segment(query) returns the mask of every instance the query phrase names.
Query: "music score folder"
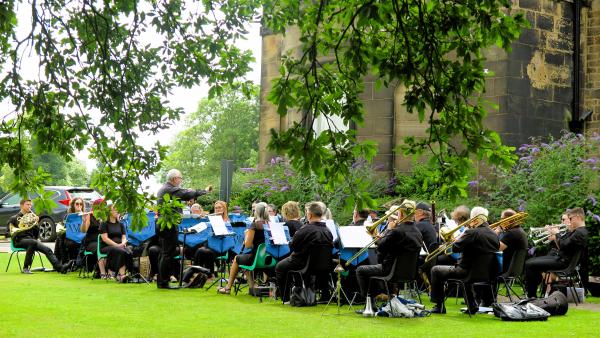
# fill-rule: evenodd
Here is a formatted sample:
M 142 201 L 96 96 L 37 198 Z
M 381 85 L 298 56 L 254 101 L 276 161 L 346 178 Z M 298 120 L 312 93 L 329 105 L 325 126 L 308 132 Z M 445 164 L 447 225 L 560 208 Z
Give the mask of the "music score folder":
M 367 232 L 364 227 L 360 226 L 344 226 L 338 228 L 339 235 L 341 243 L 343 248 L 363 248 L 369 244 L 373 239 Z

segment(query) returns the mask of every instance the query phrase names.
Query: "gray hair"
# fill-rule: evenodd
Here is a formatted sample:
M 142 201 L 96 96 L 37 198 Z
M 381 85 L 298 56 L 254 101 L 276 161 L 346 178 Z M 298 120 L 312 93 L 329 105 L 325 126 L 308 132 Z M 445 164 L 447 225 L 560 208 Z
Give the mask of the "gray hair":
M 324 203 L 322 202 L 309 202 L 306 206 L 306 210 L 316 217 L 321 217 L 324 215 L 326 207 Z
M 167 181 L 171 181 L 176 177 L 177 177 L 181 176 L 181 172 L 179 170 L 175 169 L 172 169 L 168 171 L 167 176 Z
M 255 205 L 254 215 L 255 219 L 253 220 L 258 221 L 266 221 L 268 222 L 270 220 L 268 212 L 268 206 L 265 202 L 260 202 Z
M 477 206 L 472 209 L 470 214 L 471 218 L 472 218 L 479 215 L 483 215 L 487 220 L 488 214 L 489 216 L 489 211 L 485 208 L 478 206 Z

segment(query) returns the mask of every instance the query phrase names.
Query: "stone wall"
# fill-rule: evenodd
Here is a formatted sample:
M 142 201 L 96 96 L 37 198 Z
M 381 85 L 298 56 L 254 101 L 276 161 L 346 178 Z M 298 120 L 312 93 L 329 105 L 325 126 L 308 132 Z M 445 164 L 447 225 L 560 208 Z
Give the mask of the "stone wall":
M 600 0 L 593 0 L 589 8 L 584 8 L 582 12 L 582 70 L 583 75 L 582 94 L 582 114 L 590 114 L 584 127 L 587 133 L 600 133 Z

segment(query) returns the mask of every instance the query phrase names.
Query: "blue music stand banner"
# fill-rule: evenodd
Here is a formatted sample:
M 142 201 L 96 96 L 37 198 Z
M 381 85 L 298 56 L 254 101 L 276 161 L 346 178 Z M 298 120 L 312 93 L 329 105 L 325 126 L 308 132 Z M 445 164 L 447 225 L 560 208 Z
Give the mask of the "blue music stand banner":
M 72 241 L 80 244 L 86 236 L 86 233 L 81 232 L 80 229 L 82 222 L 82 215 L 75 213 L 70 213 L 72 214 L 67 214 L 65 218 L 66 238 Z
M 208 225 L 209 234 L 207 246 L 211 249 L 219 254 L 223 254 L 230 250 L 235 248 L 236 242 L 235 238 L 237 235 L 234 231 L 234 229 L 229 222 L 225 222 L 225 226 L 229 232 L 234 233 L 234 235 L 228 236 L 215 236 L 210 223 L 206 224 Z
M 264 230 L 265 240 L 266 251 L 275 258 L 279 259 L 289 254 L 291 250 L 288 244 L 284 245 L 276 245 L 272 243 L 271 234 L 268 224 L 265 224 Z M 287 241 L 289 242 L 290 240 L 289 228 L 287 226 L 283 226 Z
M 194 247 L 207 241 L 209 235 L 209 231 L 205 230 L 203 232 L 191 234 L 187 234 L 185 240 L 185 245 L 189 247 Z M 180 232 L 193 226 L 203 222 L 207 223 L 207 227 L 209 225 L 208 218 L 183 218 L 181 222 L 178 227 Z M 184 234 L 179 234 L 178 237 L 179 242 L 183 243 L 184 238 Z
M 126 228 L 128 241 L 135 246 L 138 246 L 145 241 L 155 236 L 156 232 L 155 213 L 151 211 L 147 213 L 148 221 L 147 225 L 139 231 L 135 232 L 131 229 L 131 220 L 128 213 L 122 221 Z
M 340 251 L 340 259 L 347 261 L 355 254 L 361 249 L 358 248 L 342 248 Z M 367 249 L 367 251 L 352 261 L 351 260 L 351 265 L 352 265 L 356 266 L 367 259 L 369 255 Z

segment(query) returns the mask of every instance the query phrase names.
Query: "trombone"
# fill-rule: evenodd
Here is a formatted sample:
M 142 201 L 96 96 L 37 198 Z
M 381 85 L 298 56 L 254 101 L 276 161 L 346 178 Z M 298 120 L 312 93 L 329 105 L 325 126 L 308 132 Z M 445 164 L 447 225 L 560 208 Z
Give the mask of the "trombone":
M 528 217 L 528 213 L 524 212 L 519 212 L 513 215 L 502 219 L 494 223 L 489 226 L 492 230 L 493 229 L 497 227 L 500 227 L 502 231 L 505 231 L 513 228 L 521 224 L 522 224 L 523 220 Z
M 445 242 L 443 243 L 437 248 L 433 251 L 427 255 L 424 262 L 427 263 L 438 256 L 444 253 L 451 248 L 454 243 L 461 237 L 459 236 L 453 239 L 453 234 L 464 226 L 466 226 L 470 228 L 474 228 L 479 226 L 487 221 L 487 216 L 479 214 L 462 223 L 458 225 L 454 228 L 448 231 L 440 233 Z
M 411 217 L 412 217 L 415 211 L 414 204 L 408 203 L 404 203 L 394 209 L 390 213 L 385 215 L 378 220 L 367 228 L 368 233 L 373 236 L 376 228 L 385 220 L 390 216 L 395 213 L 400 209 L 404 209 L 408 210 L 407 215 L 401 219 L 397 221 L 398 225 L 406 221 Z M 349 259 L 346 262 L 345 266 L 347 267 L 351 265 L 351 262 L 358 258 L 380 239 L 385 232 L 383 232 L 375 236 L 372 241 L 362 248 Z

